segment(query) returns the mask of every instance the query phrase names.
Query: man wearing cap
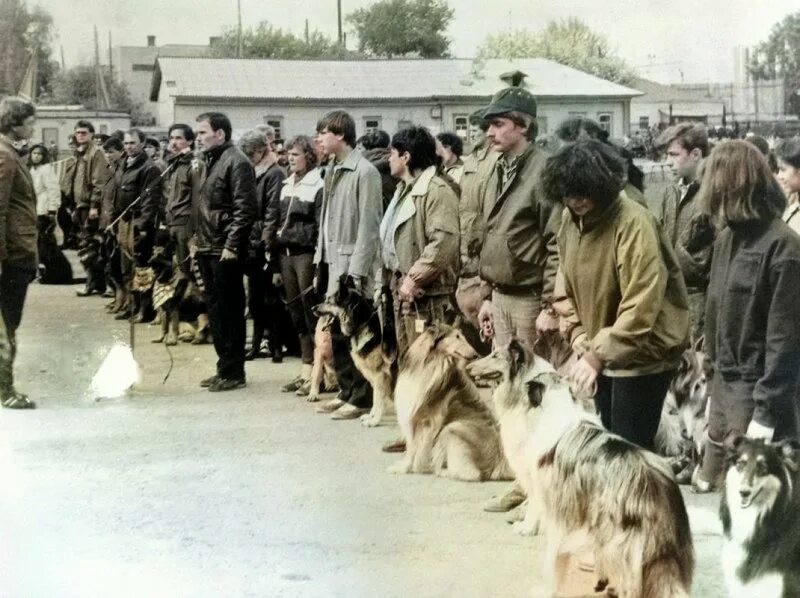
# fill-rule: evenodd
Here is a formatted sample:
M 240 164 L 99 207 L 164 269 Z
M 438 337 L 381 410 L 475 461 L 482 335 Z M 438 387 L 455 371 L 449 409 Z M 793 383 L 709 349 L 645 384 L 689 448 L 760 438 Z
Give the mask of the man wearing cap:
M 537 108 L 535 99 L 527 90 L 517 87 L 509 87 L 498 92 L 484 112 L 483 120 L 487 127 L 486 135 L 491 147 L 500 154 L 488 180 L 482 199 L 481 211 L 484 234 L 479 266 L 480 277 L 492 287 L 491 300 L 484 301 L 479 313 L 479 320 L 483 325 L 490 318 L 494 326 L 496 347 L 505 350 L 511 339 L 515 338 L 532 350 L 536 337 L 536 321 L 543 310 L 543 319 L 556 317 L 550 311 L 558 263 L 556 236 L 561 212 L 560 207 L 546 201 L 540 188 L 540 176 L 546 161 L 546 154 L 535 145 Z

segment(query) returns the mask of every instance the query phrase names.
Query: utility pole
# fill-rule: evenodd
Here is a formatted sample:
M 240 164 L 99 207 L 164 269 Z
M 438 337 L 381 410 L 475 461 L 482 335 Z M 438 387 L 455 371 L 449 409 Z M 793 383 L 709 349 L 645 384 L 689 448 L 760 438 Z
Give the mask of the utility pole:
M 97 27 L 95 25 L 94 30 L 95 54 L 96 100 L 97 104 L 96 109 L 110 109 L 110 102 L 105 80 L 100 62 L 99 43 Z
M 112 48 L 112 39 L 111 32 L 109 29 L 108 34 L 108 52 L 109 74 L 113 80 L 113 71 Z
M 341 0 L 337 0 L 337 9 L 338 31 L 338 41 L 339 45 L 343 50 L 344 45 L 344 41 L 342 27 L 342 9 Z
M 242 58 L 243 50 L 242 29 L 241 6 L 241 0 L 237 0 L 238 23 L 237 36 L 237 58 Z
M 305 41 L 308 45 L 309 41 L 309 24 L 308 19 L 305 19 L 305 29 L 304 33 L 305 37 Z
M 63 45 L 60 45 L 60 49 L 61 67 L 62 71 L 65 70 L 65 63 Z

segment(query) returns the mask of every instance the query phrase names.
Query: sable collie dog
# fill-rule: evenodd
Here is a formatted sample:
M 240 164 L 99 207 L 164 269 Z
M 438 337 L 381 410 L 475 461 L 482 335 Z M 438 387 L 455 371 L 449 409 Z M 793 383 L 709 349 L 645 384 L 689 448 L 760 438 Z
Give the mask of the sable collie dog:
M 397 347 L 393 321 L 390 317 L 382 324 L 378 311 L 366 297 L 356 289 L 351 276 L 342 276 L 339 282 L 339 288 L 333 302 L 322 303 L 315 308 L 317 315 L 322 316 L 327 314 L 337 319 L 342 334 L 350 339 L 350 353 L 356 367 L 372 386 L 373 392 L 373 405 L 371 411 L 360 418 L 363 425 L 370 427 L 378 426 L 381 422 L 385 412 L 391 408 L 392 395 L 397 372 L 396 363 Z
M 703 440 L 707 424 L 706 408 L 708 403 L 709 383 L 712 373 L 712 367 L 708 356 L 701 350 L 702 338 L 693 347 L 684 352 L 681 363 L 671 383 L 663 406 L 661 418 L 655 441 L 657 452 L 668 458 L 680 483 L 689 483 L 693 469 L 700 461 Z
M 314 337 L 314 357 L 311 377 L 310 392 L 306 398 L 307 402 L 316 402 L 320 400 L 320 393 L 323 389 L 328 390 L 337 386 L 336 377 L 334 367 L 330 330 L 331 326 L 336 325 L 332 316 L 324 315 L 317 320 Z
M 794 441 L 769 444 L 734 434 L 725 439 L 728 452 L 728 468 L 721 500 L 720 515 L 725 540 L 722 563 L 729 594 L 733 598 L 787 598 L 800 596 L 800 491 L 798 487 L 798 471 L 800 467 L 800 444 Z
M 444 325 L 435 325 L 427 328 L 409 347 L 395 387 L 395 405 L 398 421 L 406 442 L 406 452 L 402 460 L 388 468 L 390 473 L 434 473 L 439 476 L 468 481 L 511 479 L 512 473 L 502 451 L 498 426 L 488 406 L 482 400 L 476 387 L 464 369 L 466 361 L 477 357 L 477 353 L 457 328 Z
M 682 496 L 671 472 L 661 458 L 603 429 L 595 417 L 583 410 L 568 386 L 545 360 L 534 358 L 531 362 L 519 342 L 513 341 L 508 348 L 510 366 L 500 370 L 503 378 L 495 393 L 495 403 L 505 410 L 506 421 L 501 424 L 510 429 L 504 444 L 519 452 L 513 459 L 518 468 L 527 470 L 527 480 L 531 487 L 528 497 L 530 508 L 538 510 L 538 517 L 546 534 L 547 547 L 545 569 L 549 577 L 550 589 L 554 590 L 555 566 L 559 550 L 566 537 L 584 530 L 593 542 L 599 590 L 611 585 L 619 598 L 673 598 L 689 596 L 694 566 L 693 548 L 688 518 Z M 486 376 L 490 369 L 486 363 L 479 369 L 477 363 L 473 370 Z

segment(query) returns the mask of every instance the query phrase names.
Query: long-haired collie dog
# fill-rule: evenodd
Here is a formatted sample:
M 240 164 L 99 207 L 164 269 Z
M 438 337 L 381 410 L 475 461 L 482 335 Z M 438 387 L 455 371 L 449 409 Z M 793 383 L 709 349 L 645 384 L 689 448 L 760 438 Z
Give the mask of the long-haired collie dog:
M 547 550 L 546 572 L 553 590 L 558 552 L 565 539 L 576 532 L 585 531 L 593 543 L 599 589 L 611 585 L 620 598 L 673 598 L 689 596 L 694 566 L 693 548 L 687 513 L 682 496 L 672 474 L 661 458 L 603 429 L 595 417 L 584 410 L 571 392 L 569 385 L 543 360 L 535 358 L 531 361 L 519 343 L 513 340 L 508 350 L 510 366 L 500 372 L 505 378 L 495 392 L 495 404 L 503 406 L 507 414 L 506 426 L 514 425 L 513 439 L 520 444 L 517 468 L 526 468 L 531 490 L 527 499 L 539 510 L 539 518 L 546 534 Z
M 337 319 L 342 334 L 350 340 L 350 353 L 356 367 L 372 386 L 373 392 L 373 405 L 371 411 L 361 417 L 362 424 L 369 427 L 379 426 L 386 411 L 391 408 L 392 395 L 397 371 L 396 362 L 397 352 L 396 337 L 391 317 L 382 323 L 379 313 L 370 300 L 357 290 L 350 276 L 342 276 L 339 282 L 339 287 L 333 301 L 320 304 L 315 309 L 318 317 L 327 314 Z
M 725 441 L 728 452 L 728 468 L 721 500 L 720 513 L 725 541 L 722 563 L 729 594 L 732 598 L 787 598 L 800 596 L 800 490 L 798 486 L 798 471 L 800 467 L 800 445 L 792 440 L 771 444 L 737 435 L 730 435 Z
M 703 441 L 707 425 L 707 408 L 712 367 L 709 357 L 701 350 L 702 338 L 693 347 L 684 352 L 681 363 L 672 380 L 663 406 L 661 418 L 655 441 L 657 452 L 668 458 L 679 483 L 689 483 L 693 469 L 700 463 Z
M 395 387 L 395 404 L 398 422 L 406 442 L 406 452 L 402 460 L 388 468 L 390 473 L 433 473 L 440 476 L 466 481 L 511 479 L 512 473 L 503 454 L 497 423 L 488 405 L 482 401 L 477 388 L 464 369 L 466 361 L 477 357 L 477 353 L 457 328 L 445 325 L 436 325 L 427 328 L 409 347 Z

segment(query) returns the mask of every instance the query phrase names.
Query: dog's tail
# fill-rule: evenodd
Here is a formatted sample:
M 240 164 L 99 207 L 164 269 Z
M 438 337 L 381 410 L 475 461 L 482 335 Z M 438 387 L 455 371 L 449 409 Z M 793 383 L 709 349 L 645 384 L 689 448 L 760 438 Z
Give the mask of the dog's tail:
M 689 598 L 690 594 L 692 574 L 692 564 L 687 561 L 686 555 L 665 555 L 660 558 L 645 565 L 643 572 L 641 596 L 649 598 Z M 689 561 L 693 558 L 689 556 Z

